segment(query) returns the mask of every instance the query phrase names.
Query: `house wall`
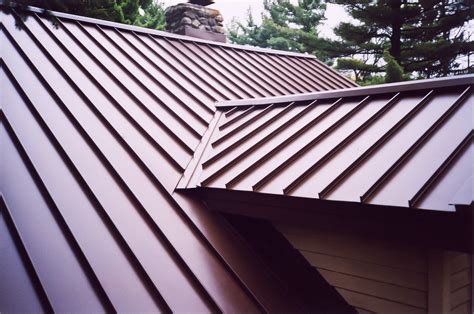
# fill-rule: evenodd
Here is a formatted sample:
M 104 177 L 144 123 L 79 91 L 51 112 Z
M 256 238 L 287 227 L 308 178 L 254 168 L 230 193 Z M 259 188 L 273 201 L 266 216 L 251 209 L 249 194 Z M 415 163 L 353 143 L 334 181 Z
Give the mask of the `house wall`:
M 442 252 L 441 267 L 447 270 L 440 277 L 438 269 L 434 269 L 432 254 L 428 250 L 359 236 L 338 234 L 328 229 L 317 229 L 289 223 L 274 222 L 275 226 L 302 254 L 343 297 L 361 313 L 423 313 L 446 312 L 441 309 L 449 309 L 453 313 L 471 313 L 471 256 L 466 254 L 447 252 Z M 440 296 L 435 292 L 445 293 L 440 304 Z M 429 277 L 433 272 L 438 278 Z
M 452 253 L 450 260 L 450 302 L 450 309 L 452 314 L 470 313 L 474 312 L 472 301 L 473 297 L 472 296 L 472 256 L 461 253 Z

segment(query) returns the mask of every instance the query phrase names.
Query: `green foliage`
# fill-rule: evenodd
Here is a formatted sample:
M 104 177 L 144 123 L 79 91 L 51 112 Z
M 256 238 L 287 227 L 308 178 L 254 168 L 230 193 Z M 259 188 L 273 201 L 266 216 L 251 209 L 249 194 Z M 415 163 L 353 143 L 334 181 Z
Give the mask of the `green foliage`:
M 387 76 L 391 76 L 398 70 L 396 63 L 405 71 L 403 77 L 411 75 L 423 78 L 470 72 L 474 70 L 472 65 L 460 62 L 461 58 L 465 58 L 474 51 L 473 41 L 468 36 L 468 22 L 472 17 L 474 7 L 470 0 L 331 0 L 338 4 L 344 5 L 347 11 L 356 21 L 355 23 L 342 23 L 334 30 L 341 40 L 329 42 L 327 53 L 329 57 L 338 58 L 356 57 L 363 59 L 377 67 L 377 73 L 385 68 L 394 72 Z M 386 49 L 391 54 L 390 64 L 385 65 L 382 59 Z M 356 69 L 364 72 L 366 67 L 365 63 Z M 354 70 L 353 64 L 348 67 L 341 66 L 341 69 Z
M 341 58 L 337 60 L 336 66 L 335 68 L 343 72 L 349 71 L 353 74 L 356 81 L 365 81 L 371 78 L 372 73 L 382 71 L 376 66 L 368 63 L 358 59 L 352 58 Z
M 133 24 L 145 27 L 157 29 L 164 29 L 165 23 L 163 5 L 152 0 L 69 0 L 65 1 L 59 0 L 15 0 L 6 2 L 14 3 L 19 6 L 34 6 L 47 10 L 63 12 L 78 15 L 127 24 Z M 144 13 L 140 14 L 141 9 Z
M 325 5 L 319 0 L 299 0 L 297 4 L 293 4 L 288 0 L 264 0 L 264 12 L 262 15 L 262 23 L 257 25 L 252 16 L 252 12 L 249 10 L 246 21 L 242 23 L 237 21 L 233 22 L 229 30 L 229 40 L 234 43 L 251 45 L 260 47 L 314 54 L 321 59 L 326 60 L 326 55 L 320 47 L 325 43 L 318 37 L 317 26 L 324 20 Z
M 144 13 L 138 17 L 136 19 L 134 23 L 135 25 L 148 28 L 161 30 L 165 30 L 165 26 L 166 22 L 165 17 L 165 13 L 163 7 L 165 6 L 161 3 L 157 3 L 153 2 L 144 9 Z
M 403 69 L 398 63 L 393 56 L 391 56 L 389 52 L 385 50 L 384 55 L 384 59 L 386 63 L 385 68 L 385 81 L 386 83 L 399 82 L 403 80 L 404 76 Z
M 358 84 L 361 86 L 378 85 L 386 83 L 385 78 L 384 76 L 378 75 L 371 75 L 362 80 L 363 81 L 358 81 Z

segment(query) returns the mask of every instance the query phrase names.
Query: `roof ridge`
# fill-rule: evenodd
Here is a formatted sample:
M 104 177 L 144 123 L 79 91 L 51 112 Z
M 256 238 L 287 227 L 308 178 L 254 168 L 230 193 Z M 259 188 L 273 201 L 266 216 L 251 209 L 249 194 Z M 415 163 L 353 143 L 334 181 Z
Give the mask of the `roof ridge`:
M 347 97 L 367 95 L 371 95 L 390 92 L 410 91 L 431 88 L 438 88 L 474 84 L 474 74 L 466 74 L 457 76 L 409 81 L 376 85 L 341 89 L 335 90 L 306 93 L 283 96 L 267 97 L 248 99 L 222 101 L 215 104 L 217 108 L 263 105 L 267 105 L 271 103 L 277 103 L 301 101 L 320 99 L 326 99 L 338 97 Z
M 191 42 L 206 44 L 241 50 L 278 55 L 285 55 L 291 57 L 298 57 L 302 58 L 317 59 L 314 55 L 310 54 L 271 49 L 272 48 L 264 48 L 247 45 L 242 45 L 227 43 L 216 42 L 178 34 L 132 25 L 109 21 L 66 13 L 48 10 L 32 6 L 28 6 L 25 8 L 17 8 L 27 12 L 58 17 L 64 19 L 77 21 L 85 23 L 93 24 L 141 33 Z M 12 7 L 12 5 L 5 2 L 4 0 L 0 0 L 0 8 L 7 7 Z

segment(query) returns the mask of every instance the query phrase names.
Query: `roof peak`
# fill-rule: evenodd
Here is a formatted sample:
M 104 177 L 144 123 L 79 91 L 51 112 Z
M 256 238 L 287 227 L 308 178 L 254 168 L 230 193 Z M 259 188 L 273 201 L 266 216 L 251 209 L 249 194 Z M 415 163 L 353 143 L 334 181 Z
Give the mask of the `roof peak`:
M 286 55 L 292 57 L 299 57 L 315 59 L 315 55 L 294 52 L 270 49 L 244 45 L 240 45 L 206 40 L 188 36 L 180 35 L 163 31 L 125 24 L 93 18 L 75 15 L 61 12 L 47 10 L 37 7 L 29 6 L 26 8 L 16 8 L 24 11 L 36 14 L 54 16 L 59 18 L 108 27 L 135 32 L 163 37 L 191 42 L 200 43 L 242 50 L 279 55 Z M 10 6 L 4 0 L 0 0 L 0 10 L 5 7 Z

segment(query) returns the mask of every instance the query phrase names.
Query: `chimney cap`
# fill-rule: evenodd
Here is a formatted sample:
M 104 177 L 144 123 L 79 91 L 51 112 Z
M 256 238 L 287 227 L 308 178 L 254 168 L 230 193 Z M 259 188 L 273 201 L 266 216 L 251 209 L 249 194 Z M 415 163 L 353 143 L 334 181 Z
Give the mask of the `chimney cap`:
M 206 6 L 214 3 L 214 0 L 189 0 L 188 2 L 192 4 L 198 4 L 196 5 Z

